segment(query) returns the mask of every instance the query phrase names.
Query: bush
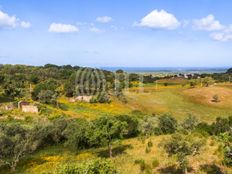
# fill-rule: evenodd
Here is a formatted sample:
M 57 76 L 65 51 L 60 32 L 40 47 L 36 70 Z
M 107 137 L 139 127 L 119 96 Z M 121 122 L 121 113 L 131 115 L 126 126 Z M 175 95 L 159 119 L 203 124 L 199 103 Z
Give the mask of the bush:
M 101 93 L 93 97 L 90 101 L 90 103 L 110 103 L 111 101 L 109 95 L 106 93 Z
M 143 172 L 146 168 L 146 164 L 144 160 L 142 159 L 137 159 L 136 161 L 135 159 L 135 164 L 138 164 L 140 166 L 140 170 Z
M 213 94 L 212 101 L 215 102 L 220 102 L 219 97 L 216 93 L 214 96 Z
M 127 138 L 136 137 L 139 133 L 139 122 L 137 118 L 133 116 L 123 115 L 119 115 L 121 116 L 117 116 L 116 118 L 123 122 L 126 122 L 128 126 L 127 127 L 127 134 L 124 136 Z
M 223 161 L 226 166 L 231 167 L 232 167 L 232 146 L 230 145 L 228 145 L 224 147 L 224 160 Z
M 86 162 L 78 165 L 74 164 L 72 165 L 65 165 L 58 168 L 55 174 L 116 174 L 118 173 L 110 161 L 103 159 L 96 159 L 89 162 Z
M 150 140 L 149 142 L 148 140 L 147 147 L 151 148 L 153 145 L 152 141 Z
M 146 147 L 145 151 L 146 153 L 150 153 L 151 152 L 151 148 L 150 147 Z
M 159 166 L 159 162 L 155 157 L 152 162 L 152 166 L 153 168 L 157 168 Z
M 196 117 L 190 115 L 183 121 L 182 126 L 185 130 L 190 131 L 194 130 L 198 123 L 198 119 L 197 121 Z
M 163 134 L 170 134 L 175 132 L 177 128 L 177 121 L 172 116 L 168 115 L 164 115 L 159 118 L 159 122 L 158 126 Z

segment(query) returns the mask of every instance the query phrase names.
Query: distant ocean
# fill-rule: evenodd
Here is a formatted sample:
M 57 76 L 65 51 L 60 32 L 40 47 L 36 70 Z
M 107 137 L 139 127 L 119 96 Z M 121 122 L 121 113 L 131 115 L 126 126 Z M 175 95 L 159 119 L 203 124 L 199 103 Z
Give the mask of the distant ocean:
M 99 67 L 102 69 L 110 71 L 114 71 L 113 72 L 120 69 L 126 72 L 131 73 L 159 73 L 164 74 L 162 73 L 170 74 L 187 73 L 200 73 L 198 74 L 207 73 L 221 73 L 226 72 L 229 67 L 214 67 L 216 68 L 208 67 Z

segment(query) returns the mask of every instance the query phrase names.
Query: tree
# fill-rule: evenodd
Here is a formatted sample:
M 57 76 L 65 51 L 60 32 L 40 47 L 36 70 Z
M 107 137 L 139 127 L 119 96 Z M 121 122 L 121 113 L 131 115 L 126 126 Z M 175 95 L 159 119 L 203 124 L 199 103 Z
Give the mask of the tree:
M 222 118 L 220 117 L 216 118 L 216 121 L 212 123 L 211 127 L 211 131 L 213 132 L 210 132 L 214 135 L 220 135 L 218 134 L 223 133 L 231 130 L 232 124 L 232 118 L 231 116 L 227 118 Z
M 37 84 L 34 89 L 32 93 L 32 99 L 34 100 L 38 100 L 43 103 L 48 104 L 52 104 L 56 103 L 56 99 L 58 95 L 58 91 L 57 90 L 59 86 L 59 85 L 56 81 L 52 80 L 49 80 L 42 83 Z
M 18 75 L 14 76 L 9 76 L 5 78 L 4 79 L 4 84 L 3 86 L 4 92 L 7 97 L 11 97 L 13 98 L 18 97 L 22 97 L 24 95 L 25 91 L 25 76 L 21 75 Z
M 138 119 L 134 116 L 124 115 L 118 115 L 120 116 L 115 117 L 119 120 L 123 122 L 126 122 L 127 124 L 127 134 L 124 136 L 128 138 L 137 136 L 139 133 L 139 123 Z
M 176 156 L 179 164 L 179 166 L 183 171 L 186 174 L 187 174 L 188 167 L 189 165 L 187 157 L 189 156 L 193 156 L 198 154 L 201 147 L 204 143 L 202 139 L 198 137 L 192 135 L 184 136 L 180 134 L 174 134 L 176 135 L 172 135 L 172 136 L 169 140 L 164 143 L 164 148 L 166 152 L 167 152 L 169 156 Z
M 198 125 L 198 121 L 197 118 L 191 115 L 190 115 L 183 121 L 182 126 L 185 130 L 190 131 L 194 130 L 197 125 Z
M 216 82 L 210 77 L 204 77 L 206 78 L 202 79 L 202 83 L 205 87 L 209 87 L 209 86 L 214 84 Z
M 102 146 L 108 145 L 109 155 L 109 157 L 112 157 L 112 143 L 117 140 L 122 139 L 123 137 L 127 132 L 127 123 L 119 120 L 113 117 L 102 117 L 92 122 L 92 127 L 91 132 L 92 130 L 92 136 L 90 137 L 90 141 L 92 145 L 104 145 Z
M 56 92 L 49 90 L 41 90 L 39 94 L 38 95 L 38 101 L 42 102 L 40 103 L 49 104 L 56 104 L 57 94 Z
M 191 80 L 190 83 L 190 87 L 192 87 L 192 88 L 196 87 L 197 83 L 197 81 L 195 80 Z
M 214 96 L 213 94 L 212 101 L 215 102 L 219 102 L 220 100 L 219 101 L 219 97 L 216 93 Z
M 39 77 L 36 75 L 32 74 L 31 76 L 30 74 L 29 80 L 31 83 L 36 84 L 39 82 Z
M 142 120 L 140 120 L 139 125 L 139 131 L 141 135 L 146 137 L 156 134 L 154 133 L 160 134 L 160 130 L 161 129 L 157 128 L 157 124 L 158 122 L 157 117 L 146 117 Z
M 177 128 L 177 123 L 176 119 L 169 115 L 166 114 L 160 117 L 159 118 L 159 122 L 158 126 L 164 135 L 165 134 L 170 134 L 175 132 Z
M 89 132 L 91 128 L 89 122 L 83 119 L 79 119 L 75 120 L 72 120 L 68 123 L 66 128 L 63 133 L 64 136 L 66 140 L 65 142 L 65 146 L 71 147 L 71 149 L 77 150 L 84 149 L 88 147 L 90 147 L 89 140 L 89 136 L 91 136 Z
M 228 74 L 232 74 L 232 68 L 229 68 L 226 73 Z
M 0 160 L 5 164 L 9 165 L 12 171 L 15 171 L 16 167 L 20 160 L 22 158 L 26 155 L 33 152 L 37 149 L 38 145 L 37 136 L 35 136 L 36 131 L 27 130 L 24 128 L 18 125 L 6 125 L 0 128 L 0 129 L 2 133 L 0 137 Z

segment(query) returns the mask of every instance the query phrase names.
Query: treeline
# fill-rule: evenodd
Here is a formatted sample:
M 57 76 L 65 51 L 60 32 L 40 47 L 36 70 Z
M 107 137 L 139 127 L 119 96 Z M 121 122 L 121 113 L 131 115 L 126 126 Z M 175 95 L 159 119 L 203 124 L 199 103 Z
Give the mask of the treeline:
M 135 74 L 128 74 L 120 70 L 116 71 L 115 73 L 108 71 L 92 68 L 83 67 L 67 65 L 59 66 L 51 64 L 48 64 L 43 66 L 10 65 L 4 65 L 0 66 L 0 85 L 2 89 L 3 94 L 7 97 L 14 99 L 19 99 L 24 98 L 29 99 L 31 98 L 36 101 L 47 104 L 56 104 L 56 100 L 58 96 L 64 95 L 68 97 L 71 97 L 80 95 L 84 96 L 88 95 L 94 96 L 92 102 L 101 102 L 99 103 L 109 102 L 110 100 L 108 96 L 110 92 L 114 90 L 114 94 L 122 98 L 122 89 L 128 87 L 132 87 L 132 82 L 136 81 L 140 81 L 142 78 L 144 83 L 149 82 L 154 82 L 157 78 L 150 76 L 143 76 L 141 79 L 141 75 Z
M 108 147 L 108 156 L 113 157 L 113 144 L 119 140 L 135 137 L 147 138 L 153 135 L 172 134 L 171 139 L 164 143 L 162 146 L 169 155 L 177 156 L 179 167 L 185 172 L 189 166 L 188 156 L 199 154 L 200 149 L 204 144 L 205 137 L 214 136 L 223 143 L 223 154 L 224 158 L 223 163 L 228 166 L 232 166 L 232 117 L 224 118 L 218 118 L 211 125 L 203 122 L 199 122 L 195 117 L 191 116 L 187 117 L 183 122 L 179 123 L 172 116 L 167 114 L 160 116 L 143 116 L 136 114 L 132 116 L 123 115 L 112 117 L 102 117 L 92 121 L 88 121 L 84 119 L 69 119 L 61 118 L 50 121 L 41 121 L 33 122 L 30 127 L 15 123 L 1 122 L 0 125 L 0 165 L 3 167 L 10 167 L 13 172 L 21 160 L 28 155 L 33 153 L 42 148 L 55 145 L 61 144 L 70 150 L 77 151 L 85 149 L 103 147 Z M 149 152 L 150 145 L 145 150 Z

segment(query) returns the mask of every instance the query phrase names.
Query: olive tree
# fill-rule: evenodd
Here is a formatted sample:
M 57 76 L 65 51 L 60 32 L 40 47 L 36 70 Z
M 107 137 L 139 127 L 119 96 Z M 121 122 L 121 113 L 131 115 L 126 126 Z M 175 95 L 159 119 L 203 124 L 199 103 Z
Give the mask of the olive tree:
M 180 167 L 183 171 L 186 174 L 187 174 L 188 166 L 189 166 L 188 159 L 187 157 L 192 156 L 199 154 L 200 149 L 204 142 L 202 139 L 196 136 L 190 135 L 186 136 L 179 134 L 174 134 L 169 140 L 164 143 L 164 148 L 166 152 L 167 152 L 169 156 L 176 156 Z
M 92 122 L 92 127 L 91 132 L 92 130 L 92 136 L 90 137 L 90 141 L 92 145 L 97 145 L 95 146 L 103 145 L 103 146 L 107 145 L 108 147 L 109 153 L 109 157 L 112 157 L 112 143 L 117 140 L 122 139 L 123 137 L 127 132 L 127 123 L 123 121 L 120 121 L 120 120 L 113 117 L 102 117 Z

